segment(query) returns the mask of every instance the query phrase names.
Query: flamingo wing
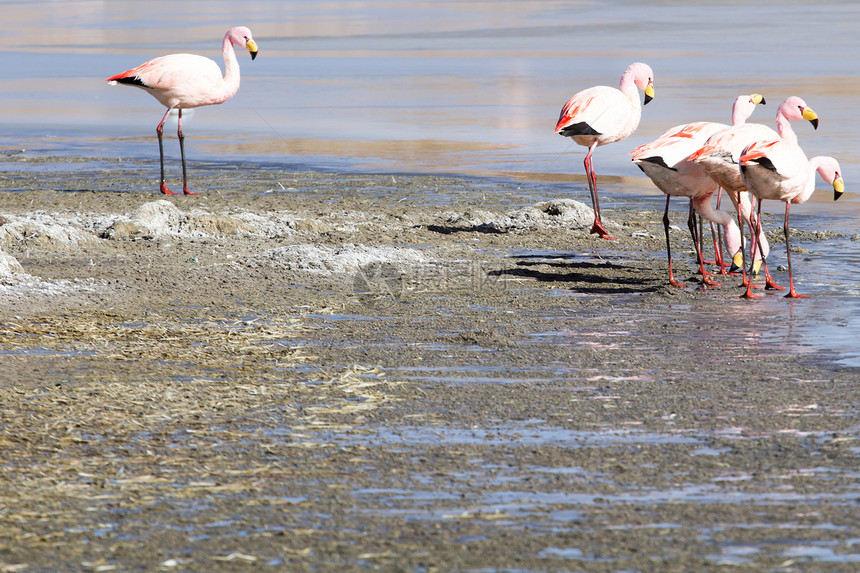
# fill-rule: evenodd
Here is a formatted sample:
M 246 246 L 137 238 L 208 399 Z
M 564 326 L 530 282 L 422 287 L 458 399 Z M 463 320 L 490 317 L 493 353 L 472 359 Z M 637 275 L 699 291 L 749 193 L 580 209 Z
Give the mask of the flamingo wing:
M 587 135 L 611 135 L 619 131 L 618 126 L 629 122 L 630 110 L 630 103 L 623 93 L 614 88 L 603 86 L 597 86 L 578 93 L 569 100 L 562 109 L 556 128 L 556 132 L 564 136 Z

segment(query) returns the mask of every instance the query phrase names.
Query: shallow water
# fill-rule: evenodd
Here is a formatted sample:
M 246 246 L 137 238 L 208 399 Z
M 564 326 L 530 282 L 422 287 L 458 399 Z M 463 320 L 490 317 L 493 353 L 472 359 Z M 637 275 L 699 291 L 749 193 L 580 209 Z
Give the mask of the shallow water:
M 107 86 L 101 79 L 164 53 L 189 50 L 219 59 L 220 40 L 229 25 L 250 25 L 260 46 L 260 57 L 254 62 L 240 53 L 243 82 L 239 95 L 224 105 L 199 110 L 187 122 L 193 158 L 243 158 L 322 167 L 493 174 L 523 172 L 535 177 L 581 173 L 582 150 L 552 132 L 560 106 L 576 91 L 595 84 L 616 85 L 623 69 L 634 60 L 647 61 L 655 71 L 656 99 L 644 109 L 639 131 L 625 142 L 602 149 L 596 159 L 599 173 L 639 177 L 626 155 L 629 150 L 675 124 L 695 120 L 728 121 L 730 103 L 738 93 L 762 92 L 770 103 L 753 117 L 770 125 L 778 103 L 789 95 L 802 95 L 822 116 L 818 134 L 808 124 L 796 128 L 810 155 L 829 153 L 841 159 L 848 184 L 860 179 L 860 146 L 855 136 L 854 107 L 860 85 L 860 74 L 851 63 L 860 46 L 855 30 L 860 20 L 860 6 L 852 2 L 761 2 L 750 5 L 701 2 L 515 2 L 326 2 L 262 0 L 244 6 L 221 0 L 184 2 L 179 10 L 168 2 L 80 1 L 4 2 L 4 32 L 0 38 L 1 145 L 109 156 L 124 155 L 157 157 L 152 132 L 160 117 L 159 104 L 136 90 Z

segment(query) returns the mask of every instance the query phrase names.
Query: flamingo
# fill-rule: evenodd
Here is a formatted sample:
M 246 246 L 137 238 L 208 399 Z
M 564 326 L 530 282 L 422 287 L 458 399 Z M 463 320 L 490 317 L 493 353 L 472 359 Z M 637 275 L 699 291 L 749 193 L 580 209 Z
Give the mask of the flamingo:
M 622 140 L 632 134 L 638 126 L 641 115 L 641 108 L 638 97 L 637 87 L 645 92 L 644 105 L 654 98 L 653 72 L 646 63 L 634 63 L 629 66 L 621 77 L 619 89 L 606 86 L 592 87 L 579 92 L 569 99 L 562 109 L 555 129 L 556 133 L 565 137 L 570 137 L 578 144 L 588 148 L 584 161 L 594 212 L 594 222 L 591 232 L 605 239 L 614 239 L 603 227 L 597 194 L 595 174 L 592 163 L 592 153 L 596 147 Z
M 164 155 L 162 138 L 164 125 L 168 116 L 174 109 L 178 110 L 178 134 L 182 161 L 184 195 L 195 195 L 188 190 L 182 123 L 182 110 L 222 103 L 235 95 L 239 89 L 240 79 L 239 67 L 233 45 L 245 47 L 254 60 L 259 50 L 248 27 L 234 27 L 225 34 L 222 45 L 225 73 L 222 78 L 220 67 L 211 59 L 193 54 L 171 54 L 153 59 L 135 68 L 123 72 L 106 79 L 111 85 L 126 84 L 144 89 L 168 109 L 156 129 L 159 145 L 161 169 L 160 189 L 163 194 L 177 195 L 168 189 L 165 182 Z
M 748 221 L 751 229 L 757 228 L 752 221 L 753 210 L 748 191 L 740 172 L 738 160 L 744 148 L 754 142 L 762 140 L 783 139 L 796 142 L 797 137 L 789 122 L 804 119 L 809 121 L 816 130 L 818 126 L 818 115 L 798 96 L 792 96 L 783 101 L 777 110 L 776 119 L 777 131 L 761 124 L 745 124 L 738 126 L 732 126 L 718 132 L 709 137 L 704 146 L 689 158 L 701 165 L 710 176 L 726 191 L 736 208 L 739 225 L 743 225 L 743 221 Z M 767 288 L 782 289 L 773 282 L 768 271 L 765 260 L 769 252 L 769 245 L 765 236 L 761 235 L 756 241 L 758 245 L 757 251 L 752 252 L 753 265 L 751 275 L 757 274 L 760 265 L 764 264 Z M 747 283 L 745 270 L 743 284 Z
M 690 160 L 690 155 L 697 151 L 711 135 L 727 127 L 723 124 L 711 122 L 695 122 L 678 126 L 668 130 L 654 141 L 638 147 L 631 152 L 633 160 L 661 191 L 667 195 L 663 220 L 666 237 L 670 285 L 681 287 L 685 284 L 674 280 L 669 233 L 669 203 L 672 196 L 681 196 L 690 198 L 690 212 L 688 223 L 696 248 L 703 284 L 719 285 L 707 277 L 695 225 L 694 212 L 708 220 L 724 227 L 726 247 L 730 253 L 736 253 L 732 260 L 738 262 L 742 248 L 741 232 L 730 215 L 712 208 L 710 201 L 713 194 L 719 190 L 719 186 L 700 165 Z M 751 114 L 757 104 L 766 104 L 762 95 L 752 94 L 737 97 L 732 108 L 732 125 L 742 125 Z M 717 248 L 717 261 L 723 271 L 722 261 Z
M 786 245 L 790 291 L 784 296 L 792 298 L 807 297 L 796 292 L 793 282 L 789 240 L 790 231 L 788 222 L 790 205 L 802 203 L 809 199 L 815 188 L 815 176 L 816 170 L 828 184 L 832 184 L 834 192 L 834 200 L 838 200 L 844 191 L 844 185 L 838 160 L 828 156 L 817 156 L 808 160 L 796 141 L 778 140 L 754 142 L 745 148 L 739 158 L 740 170 L 744 182 L 749 190 L 758 200 L 757 234 L 761 233 L 761 205 L 764 199 L 775 199 L 785 202 L 785 212 L 783 229 Z M 743 298 L 755 298 L 749 284 Z

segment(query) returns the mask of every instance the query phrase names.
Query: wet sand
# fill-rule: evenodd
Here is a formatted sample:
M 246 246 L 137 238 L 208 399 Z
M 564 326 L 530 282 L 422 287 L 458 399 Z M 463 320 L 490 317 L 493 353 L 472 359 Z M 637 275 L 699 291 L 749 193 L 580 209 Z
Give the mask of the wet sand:
M 666 282 L 660 212 L 642 208 L 606 209 L 605 219 L 619 241 L 605 242 L 587 234 L 589 208 L 568 199 L 535 196 L 511 183 L 449 177 L 288 172 L 237 165 L 194 165 L 191 180 L 201 196 L 165 198 L 154 193 L 157 164 L 35 157 L 7 154 L 0 180 L 0 259 L 0 450 L 0 570 L 245 570 L 254 565 L 274 570 L 516 571 L 607 570 L 704 571 L 735 564 L 742 570 L 855 570 L 858 560 L 858 372 L 808 348 L 786 346 L 781 335 L 795 326 L 800 307 L 771 293 L 758 301 L 738 301 L 737 278 L 726 278 L 724 288 L 697 289 L 683 211 L 674 212 L 673 246 L 684 290 Z M 824 235 L 799 235 L 798 247 L 810 249 Z

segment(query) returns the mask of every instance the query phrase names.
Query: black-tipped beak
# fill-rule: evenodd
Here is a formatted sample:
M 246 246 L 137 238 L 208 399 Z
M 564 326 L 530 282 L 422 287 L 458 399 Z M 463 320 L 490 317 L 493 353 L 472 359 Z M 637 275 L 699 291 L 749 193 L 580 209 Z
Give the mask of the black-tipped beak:
M 816 119 L 810 120 L 810 122 L 815 130 L 817 130 L 819 122 L 818 118 L 814 118 Z
M 254 52 L 250 52 L 250 54 L 252 61 L 256 58 L 258 53 L 257 51 L 252 51 Z
M 649 79 L 649 83 L 644 90 L 643 89 L 645 96 L 643 105 L 647 105 L 653 98 L 655 94 L 655 90 L 654 89 L 653 84 Z

